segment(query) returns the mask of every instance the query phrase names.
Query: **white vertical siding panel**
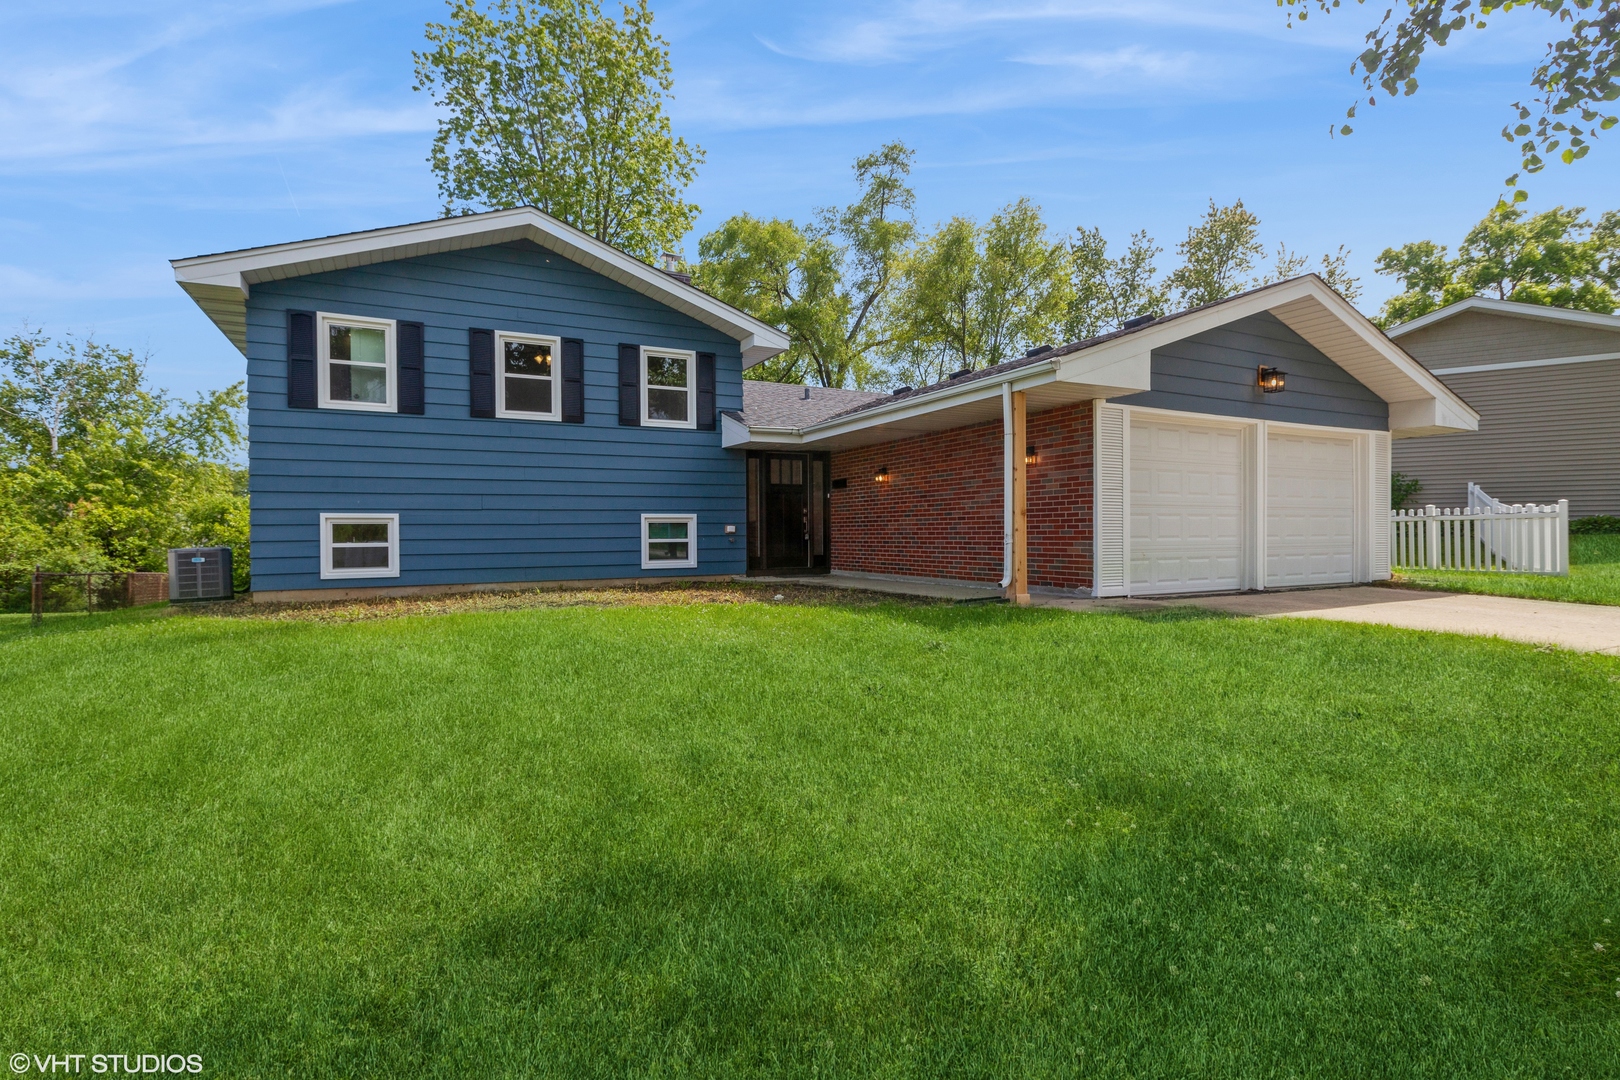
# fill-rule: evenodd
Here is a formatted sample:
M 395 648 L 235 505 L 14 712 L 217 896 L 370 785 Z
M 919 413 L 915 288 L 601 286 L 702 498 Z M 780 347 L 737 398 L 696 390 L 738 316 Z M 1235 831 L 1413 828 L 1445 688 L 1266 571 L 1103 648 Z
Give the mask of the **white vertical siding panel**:
M 1126 592 L 1127 460 L 1127 412 L 1124 407 L 1097 402 L 1094 426 L 1094 471 L 1096 596 L 1122 595 Z

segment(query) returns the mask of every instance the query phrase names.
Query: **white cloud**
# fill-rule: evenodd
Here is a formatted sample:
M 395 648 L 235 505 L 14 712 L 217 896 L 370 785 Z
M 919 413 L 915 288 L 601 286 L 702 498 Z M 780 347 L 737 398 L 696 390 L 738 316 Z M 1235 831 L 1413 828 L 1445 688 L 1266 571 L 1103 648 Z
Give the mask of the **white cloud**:
M 286 0 L 253 6 L 223 5 L 124 18 L 83 37 L 64 35 L 58 23 L 51 33 L 28 34 L 29 51 L 0 47 L 0 142 L 7 146 L 4 171 L 118 168 L 221 150 L 268 149 L 317 140 L 432 130 L 432 108 L 420 95 L 371 100 L 344 76 L 303 69 L 311 60 L 287 61 L 299 52 L 278 47 L 287 34 L 274 20 L 333 5 L 333 0 Z M 19 42 L 28 28 L 0 24 L 6 38 Z
M 1273 2 L 1254 2 L 1241 5 L 1143 0 L 1123 4 L 1085 0 L 1049 0 L 1045 2 L 967 3 L 956 0 L 905 0 L 876 15 L 826 16 L 809 26 L 793 41 L 759 39 L 768 48 L 782 55 L 810 61 L 868 65 L 901 62 L 962 43 L 1034 33 L 1040 35 L 1084 24 L 1131 26 L 1138 35 L 1145 26 L 1160 34 L 1190 30 L 1215 31 L 1269 39 L 1289 32 Z M 1324 36 L 1344 38 L 1353 28 L 1346 19 L 1330 27 L 1322 20 L 1294 32 L 1298 39 L 1317 44 Z

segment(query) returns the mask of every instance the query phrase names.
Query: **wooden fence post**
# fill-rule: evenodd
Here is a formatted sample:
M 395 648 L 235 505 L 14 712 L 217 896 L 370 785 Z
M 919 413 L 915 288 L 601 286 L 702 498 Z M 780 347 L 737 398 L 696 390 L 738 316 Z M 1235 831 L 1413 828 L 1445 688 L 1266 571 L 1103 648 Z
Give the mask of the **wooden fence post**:
M 38 626 L 43 623 L 43 578 L 41 569 L 37 564 L 32 578 L 31 601 L 31 625 Z

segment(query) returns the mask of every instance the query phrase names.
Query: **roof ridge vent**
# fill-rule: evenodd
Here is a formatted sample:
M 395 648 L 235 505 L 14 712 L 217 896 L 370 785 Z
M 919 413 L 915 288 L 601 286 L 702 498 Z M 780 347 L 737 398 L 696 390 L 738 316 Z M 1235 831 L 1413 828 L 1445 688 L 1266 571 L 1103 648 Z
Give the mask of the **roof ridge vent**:
M 950 380 L 955 380 L 971 374 L 973 369 L 969 368 L 963 368 L 952 373 L 949 377 Z
M 1159 316 L 1149 315 L 1140 315 L 1124 321 L 1119 327 L 1123 330 L 1130 330 L 1147 324 L 1156 321 Z
M 1024 353 L 1025 358 L 1041 355 L 1047 352 L 1053 351 L 1053 347 L 1049 344 L 1043 344 L 1031 348 Z

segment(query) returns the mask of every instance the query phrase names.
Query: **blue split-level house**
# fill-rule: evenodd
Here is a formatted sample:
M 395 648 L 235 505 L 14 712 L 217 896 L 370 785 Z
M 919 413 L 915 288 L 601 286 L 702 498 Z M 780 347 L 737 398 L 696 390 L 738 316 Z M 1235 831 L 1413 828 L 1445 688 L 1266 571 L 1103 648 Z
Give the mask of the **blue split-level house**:
M 744 459 L 722 448 L 716 415 L 742 407 L 742 368 L 786 349 L 785 334 L 695 289 L 684 276 L 656 269 L 534 209 L 522 208 L 175 261 L 179 283 L 247 357 L 253 594 L 292 598 L 337 588 L 426 587 L 744 573 Z
M 684 577 L 841 572 L 981 583 L 1023 600 L 1032 589 L 1109 596 L 1330 585 L 1388 578 L 1391 440 L 1474 431 L 1477 413 L 1320 279 L 1310 274 L 1166 317 L 1133 320 L 1116 331 L 886 394 L 745 381 L 744 369 L 788 348 L 787 335 L 698 290 L 684 276 L 652 267 L 529 207 L 175 261 L 178 282 L 248 359 L 253 592 L 256 598 L 286 599 Z

